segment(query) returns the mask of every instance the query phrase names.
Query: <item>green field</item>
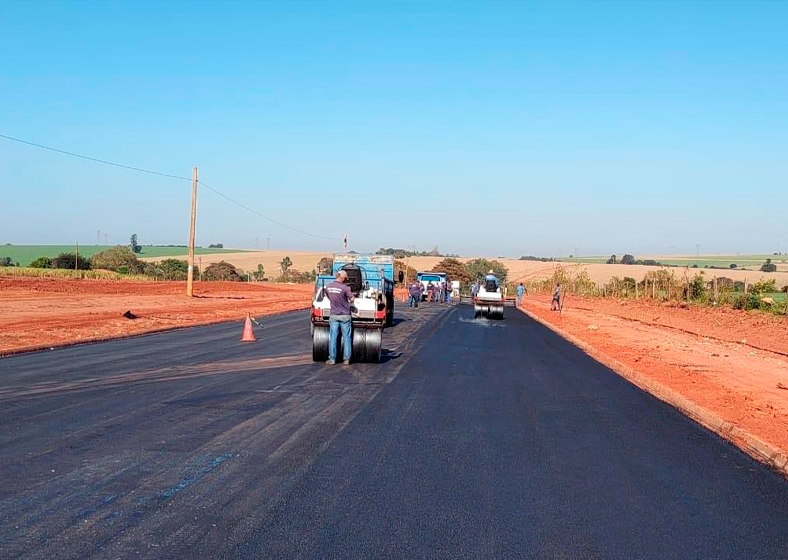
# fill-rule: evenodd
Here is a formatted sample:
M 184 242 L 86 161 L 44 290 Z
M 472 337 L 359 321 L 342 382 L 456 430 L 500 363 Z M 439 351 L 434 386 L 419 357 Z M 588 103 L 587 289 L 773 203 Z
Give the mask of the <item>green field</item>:
M 653 259 L 665 265 L 685 267 L 696 265 L 700 268 L 713 266 L 727 268 L 732 264 L 736 264 L 738 268 L 757 270 L 762 266 L 768 257 L 777 266 L 788 264 L 788 254 L 784 253 L 780 255 L 764 254 L 710 255 L 701 255 L 697 257 L 659 257 L 634 255 L 636 259 Z M 605 263 L 610 256 L 590 256 L 592 257 L 568 258 L 561 258 L 566 262 L 589 263 Z M 617 254 L 619 261 L 624 254 Z
M 0 245 L 0 258 L 10 257 L 14 263 L 18 262 L 20 266 L 27 266 L 36 258 L 44 256 L 52 258 L 64 252 L 74 253 L 74 246 L 58 245 Z M 142 246 L 142 252 L 137 255 L 141 258 L 152 257 L 182 256 L 187 254 L 187 247 Z M 79 246 L 79 254 L 88 258 L 94 254 L 114 246 L 100 245 Z M 212 254 L 221 253 L 244 252 L 236 249 L 225 249 L 205 248 L 197 247 L 194 254 Z

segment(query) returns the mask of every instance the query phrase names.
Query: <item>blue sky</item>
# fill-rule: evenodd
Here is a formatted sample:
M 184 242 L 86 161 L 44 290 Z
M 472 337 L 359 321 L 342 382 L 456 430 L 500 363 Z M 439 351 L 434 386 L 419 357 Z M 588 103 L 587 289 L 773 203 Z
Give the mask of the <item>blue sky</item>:
M 703 252 L 788 250 L 788 2 L 434 2 L 48 3 L 0 1 L 0 133 L 123 163 L 187 177 L 195 164 L 205 182 L 262 213 L 308 232 L 338 238 L 348 231 L 353 249 L 371 250 L 381 246 L 412 246 L 468 254 L 518 256 L 522 254 L 693 253 L 698 242 Z M 122 243 L 135 231 L 143 243 L 186 243 L 190 184 L 97 165 L 0 139 L 1 243 L 94 243 L 98 229 Z M 199 199 L 197 243 L 249 247 L 270 237 L 272 248 L 338 250 L 336 242 L 305 236 L 260 219 L 202 188 Z

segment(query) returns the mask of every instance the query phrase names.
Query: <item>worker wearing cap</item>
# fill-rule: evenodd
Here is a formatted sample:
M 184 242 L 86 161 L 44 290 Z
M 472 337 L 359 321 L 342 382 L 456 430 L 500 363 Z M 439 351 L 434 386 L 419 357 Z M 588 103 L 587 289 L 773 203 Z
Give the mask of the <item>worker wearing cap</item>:
M 343 342 L 343 356 L 345 364 L 349 364 L 352 354 L 352 337 L 351 304 L 355 299 L 347 284 L 348 278 L 347 271 L 339 270 L 336 275 L 336 280 L 325 286 L 325 292 L 330 302 L 329 335 L 329 359 L 326 364 L 336 364 L 339 329 L 341 329 Z

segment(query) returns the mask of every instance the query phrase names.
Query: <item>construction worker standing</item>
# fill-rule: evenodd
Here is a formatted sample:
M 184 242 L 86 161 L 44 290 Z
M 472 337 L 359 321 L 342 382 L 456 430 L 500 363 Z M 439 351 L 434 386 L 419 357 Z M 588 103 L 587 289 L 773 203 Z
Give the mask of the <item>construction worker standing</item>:
M 561 284 L 557 283 L 554 291 L 552 300 L 551 305 L 551 311 L 560 310 L 561 290 Z
M 517 287 L 516 292 L 517 297 L 516 301 L 517 307 L 521 307 L 522 303 L 523 294 L 527 291 L 526 290 L 522 282 L 520 282 Z
M 345 365 L 349 364 L 352 354 L 352 329 L 351 304 L 355 298 L 347 285 L 348 275 L 344 270 L 339 270 L 336 275 L 336 280 L 325 286 L 325 291 L 330 303 L 329 334 L 329 359 L 326 363 L 331 365 L 336 364 L 339 331 L 341 330 L 343 343 L 343 356 Z
M 409 298 L 408 307 L 414 308 L 412 307 L 418 308 L 421 298 L 423 289 L 419 282 L 414 281 L 410 285 L 408 290 L 409 294 Z

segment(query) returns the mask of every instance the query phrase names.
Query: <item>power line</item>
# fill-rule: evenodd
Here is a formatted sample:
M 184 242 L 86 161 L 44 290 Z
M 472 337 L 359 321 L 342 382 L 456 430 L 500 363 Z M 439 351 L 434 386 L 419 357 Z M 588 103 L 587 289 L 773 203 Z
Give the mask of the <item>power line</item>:
M 67 155 L 94 162 L 121 168 L 154 175 L 177 179 L 190 181 L 191 179 L 187 177 L 179 176 L 127 165 L 88 156 L 39 144 L 25 140 L 1 134 L 0 137 L 13 141 L 35 147 Z
M 232 203 L 242 208 L 255 215 L 271 222 L 279 226 L 298 233 L 315 238 L 338 241 L 342 239 L 314 234 L 298 229 L 262 214 L 242 203 L 226 195 L 220 191 L 212 187 L 200 179 L 198 183 Z
M 82 159 L 93 162 L 143 173 L 186 181 L 191 181 L 191 177 L 179 176 L 123 164 L 107 160 L 92 157 L 85 155 L 44 145 L 3 134 L 0 134 L 1 138 L 38 148 Z M 198 180 L 198 184 L 201 184 L 216 194 L 256 216 L 287 229 L 303 235 L 320 239 L 338 241 L 342 239 L 314 234 L 295 228 L 277 220 L 262 214 L 205 183 L 204 181 Z

